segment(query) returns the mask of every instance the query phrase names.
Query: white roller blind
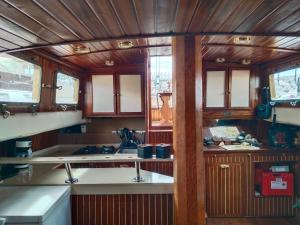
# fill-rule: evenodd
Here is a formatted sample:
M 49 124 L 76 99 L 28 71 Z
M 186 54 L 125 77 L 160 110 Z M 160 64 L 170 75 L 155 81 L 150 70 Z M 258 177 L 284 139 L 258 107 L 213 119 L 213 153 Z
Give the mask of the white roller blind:
M 250 70 L 232 70 L 231 81 L 231 107 L 249 107 L 250 99 L 249 101 L 250 81 Z
M 225 87 L 226 75 L 225 71 L 207 71 L 206 84 L 206 107 L 225 107 Z

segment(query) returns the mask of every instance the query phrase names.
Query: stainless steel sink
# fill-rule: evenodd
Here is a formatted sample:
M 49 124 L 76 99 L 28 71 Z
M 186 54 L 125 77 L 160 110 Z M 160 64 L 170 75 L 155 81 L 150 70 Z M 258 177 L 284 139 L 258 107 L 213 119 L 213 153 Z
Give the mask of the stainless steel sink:
M 137 149 L 133 149 L 127 148 L 129 149 L 124 148 L 126 149 L 120 149 L 115 153 L 118 154 L 137 154 Z

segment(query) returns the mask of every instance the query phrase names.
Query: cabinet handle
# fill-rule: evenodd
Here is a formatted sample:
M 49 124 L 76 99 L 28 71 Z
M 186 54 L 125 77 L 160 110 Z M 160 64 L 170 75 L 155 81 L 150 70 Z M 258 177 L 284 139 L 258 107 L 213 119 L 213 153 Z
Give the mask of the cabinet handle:
M 221 164 L 220 167 L 222 169 L 226 169 L 230 167 L 228 164 Z

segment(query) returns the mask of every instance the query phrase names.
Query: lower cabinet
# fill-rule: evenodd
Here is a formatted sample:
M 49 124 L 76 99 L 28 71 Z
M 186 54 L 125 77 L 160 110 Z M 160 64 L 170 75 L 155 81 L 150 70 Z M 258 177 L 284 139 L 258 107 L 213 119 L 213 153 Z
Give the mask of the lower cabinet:
M 300 153 L 294 152 L 281 152 L 255 153 L 233 153 L 221 154 L 205 153 L 206 173 L 206 209 L 208 217 L 241 217 L 245 216 L 250 217 L 291 217 L 300 214 L 300 212 L 293 208 L 293 204 L 295 204 L 299 195 L 299 169 Z M 285 163 L 291 163 L 294 167 L 295 195 L 290 197 L 286 196 L 255 196 L 255 183 L 254 185 L 255 165 L 258 163 L 276 164 Z
M 239 156 L 237 157 L 213 157 L 207 158 L 206 173 L 206 187 L 207 193 L 206 197 L 207 205 L 207 215 L 214 217 L 241 216 L 245 215 L 245 204 L 246 194 L 244 189 L 246 185 L 245 172 L 245 160 L 243 156 Z

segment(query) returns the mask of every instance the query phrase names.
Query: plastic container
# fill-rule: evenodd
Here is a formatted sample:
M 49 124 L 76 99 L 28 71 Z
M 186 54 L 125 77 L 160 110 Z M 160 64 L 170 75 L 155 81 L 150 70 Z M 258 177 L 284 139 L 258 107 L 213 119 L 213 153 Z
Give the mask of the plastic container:
M 293 196 L 294 194 L 294 178 L 293 173 L 282 173 L 264 172 L 262 175 L 262 191 L 261 191 L 263 196 Z
M 138 145 L 138 157 L 146 159 L 144 158 L 152 158 L 153 152 L 153 145 L 148 144 L 144 144 L 142 145 Z
M 171 145 L 169 144 L 159 144 L 157 145 L 156 146 L 156 158 L 170 158 L 171 150 Z

